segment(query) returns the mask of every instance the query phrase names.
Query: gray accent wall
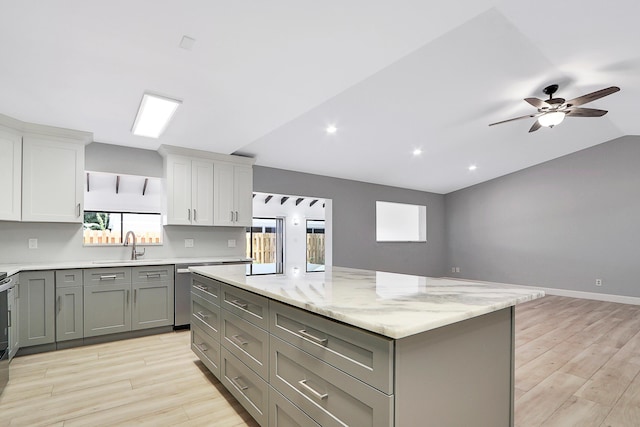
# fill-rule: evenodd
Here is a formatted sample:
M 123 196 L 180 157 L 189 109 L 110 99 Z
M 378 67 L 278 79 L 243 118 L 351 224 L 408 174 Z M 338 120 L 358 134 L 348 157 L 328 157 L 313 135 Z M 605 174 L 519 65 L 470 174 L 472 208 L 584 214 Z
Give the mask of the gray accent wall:
M 518 172 L 445 195 L 447 276 L 589 292 L 640 297 L 640 136 L 625 136 Z M 460 273 L 451 273 L 451 267 L 460 267 Z M 596 278 L 604 281 L 601 287 L 595 286 Z
M 267 193 L 288 194 L 332 199 L 332 213 L 333 265 L 419 275 L 442 276 L 445 271 L 444 196 L 436 194 L 310 174 L 258 166 L 254 166 L 254 191 Z M 378 200 L 394 202 L 427 205 L 427 243 L 376 243 L 375 238 L 375 204 Z
M 163 177 L 163 163 L 162 158 L 158 152 L 150 150 L 93 142 L 85 147 L 85 168 L 87 171 L 134 175 L 150 177 Z

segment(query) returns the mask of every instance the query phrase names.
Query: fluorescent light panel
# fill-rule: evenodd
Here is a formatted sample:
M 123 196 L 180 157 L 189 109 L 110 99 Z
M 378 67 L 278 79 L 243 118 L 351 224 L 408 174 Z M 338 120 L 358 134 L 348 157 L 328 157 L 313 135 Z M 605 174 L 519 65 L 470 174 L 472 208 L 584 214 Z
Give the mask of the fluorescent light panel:
M 181 101 L 156 95 L 145 93 L 142 99 L 132 130 L 133 134 L 146 137 L 157 138 L 162 134 L 168 125 L 178 107 L 181 103 Z

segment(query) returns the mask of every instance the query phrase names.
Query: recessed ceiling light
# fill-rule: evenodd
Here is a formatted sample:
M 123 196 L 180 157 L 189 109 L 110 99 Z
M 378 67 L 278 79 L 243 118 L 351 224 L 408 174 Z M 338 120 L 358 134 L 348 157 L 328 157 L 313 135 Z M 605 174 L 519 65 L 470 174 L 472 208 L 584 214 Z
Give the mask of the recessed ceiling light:
M 414 156 L 418 156 L 422 154 L 422 149 L 418 148 L 417 148 L 413 150 L 413 154 Z
M 326 128 L 326 132 L 329 134 L 335 134 L 337 131 L 337 129 L 335 125 L 328 125 Z
M 468 168 L 469 171 L 475 171 L 477 169 L 477 165 L 473 164 L 474 165 L 470 165 Z
M 182 102 L 177 100 L 156 95 L 145 93 L 143 97 L 131 132 L 136 135 L 157 138 L 164 132 L 175 112 L 178 107 Z

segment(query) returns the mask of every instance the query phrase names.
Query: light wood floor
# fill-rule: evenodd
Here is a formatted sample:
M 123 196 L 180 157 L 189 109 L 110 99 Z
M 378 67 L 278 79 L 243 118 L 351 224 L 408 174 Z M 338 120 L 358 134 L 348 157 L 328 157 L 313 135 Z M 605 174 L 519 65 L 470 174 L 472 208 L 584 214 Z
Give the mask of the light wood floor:
M 258 426 L 189 350 L 189 332 L 176 332 L 161 335 L 16 358 L 11 365 L 11 380 L 0 400 L 0 426 L 111 426 L 115 425 L 253 427 Z M 640 306 L 636 306 L 551 296 L 516 307 L 516 372 L 515 417 L 517 427 L 550 426 L 575 426 L 628 427 L 640 425 Z

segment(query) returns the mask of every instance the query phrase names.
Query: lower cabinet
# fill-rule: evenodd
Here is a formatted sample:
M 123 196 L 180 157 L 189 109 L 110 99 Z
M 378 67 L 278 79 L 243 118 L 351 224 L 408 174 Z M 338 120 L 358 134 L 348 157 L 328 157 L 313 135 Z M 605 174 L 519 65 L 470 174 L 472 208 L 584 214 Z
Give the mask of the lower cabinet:
M 84 337 L 98 336 L 114 333 L 172 325 L 174 316 L 174 297 L 173 266 L 150 266 L 151 267 L 113 268 L 106 268 L 85 270 L 84 277 Z
M 194 274 L 192 282 L 192 348 L 194 352 L 256 421 L 263 427 L 328 426 L 388 427 L 394 425 L 394 349 L 393 340 L 378 336 L 269 299 L 215 280 Z M 202 291 L 203 287 L 220 291 L 220 295 L 208 296 Z
M 17 275 L 13 277 L 18 277 L 18 283 L 8 291 L 8 309 L 9 313 L 8 326 L 8 339 L 9 359 L 11 360 L 16 354 L 20 346 L 19 339 L 19 278 Z
M 56 341 L 58 342 L 84 338 L 83 317 L 83 301 L 82 270 L 77 270 L 61 270 L 55 272 L 56 288 Z
M 38 345 L 55 343 L 55 314 L 54 310 L 55 292 L 54 271 L 33 271 L 20 273 L 19 322 L 19 340 L 21 348 Z

